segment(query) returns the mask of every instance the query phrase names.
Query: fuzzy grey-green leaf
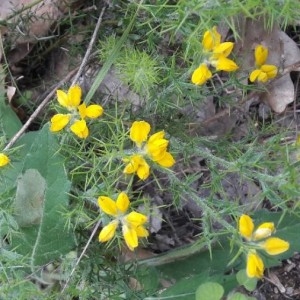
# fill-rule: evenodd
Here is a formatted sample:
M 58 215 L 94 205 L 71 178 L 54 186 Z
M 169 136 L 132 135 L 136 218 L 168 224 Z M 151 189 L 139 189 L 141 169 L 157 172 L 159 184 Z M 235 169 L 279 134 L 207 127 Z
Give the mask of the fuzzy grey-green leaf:
M 46 186 L 46 182 L 43 176 L 35 169 L 27 169 L 18 179 L 16 195 L 15 202 L 15 217 L 17 222 L 20 227 L 24 227 L 40 223 L 42 218 Z

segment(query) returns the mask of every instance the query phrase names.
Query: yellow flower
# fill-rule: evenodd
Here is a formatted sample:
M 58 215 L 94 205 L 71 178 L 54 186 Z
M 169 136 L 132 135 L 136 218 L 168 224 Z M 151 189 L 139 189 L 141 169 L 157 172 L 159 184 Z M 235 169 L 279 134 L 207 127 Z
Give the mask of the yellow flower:
M 289 248 L 289 243 L 279 238 L 273 237 L 271 237 L 265 241 L 260 243 L 260 246 L 270 255 L 275 255 L 280 254 L 288 250 Z
M 256 81 L 265 83 L 266 82 L 271 79 L 275 78 L 278 72 L 278 68 L 274 65 L 270 65 L 266 64 L 265 63 L 268 57 L 268 49 L 262 45 L 258 45 L 255 49 L 255 62 L 257 69 L 253 70 L 250 74 L 249 78 L 250 82 L 254 82 Z
M 103 113 L 103 108 L 99 105 L 92 105 L 86 106 L 85 102 L 84 104 L 83 102 L 82 104 L 78 106 L 78 110 L 81 118 L 83 119 L 87 117 L 94 119 L 100 117 Z
M 71 116 L 67 114 L 55 114 L 51 119 L 50 131 L 55 132 L 59 131 L 66 127 L 70 120 Z
M 132 174 L 136 173 L 141 180 L 147 179 L 150 173 L 150 168 L 145 159 L 144 160 L 144 156 L 148 156 L 151 160 L 159 164 L 160 166 L 168 168 L 173 166 L 175 162 L 174 158 L 167 150 L 169 142 L 168 140 L 164 138 L 165 134 L 163 130 L 152 135 L 148 138 L 149 133 L 151 129 L 150 124 L 144 121 L 135 121 L 132 125 L 130 131 L 130 138 L 136 145 L 138 149 L 138 153 L 132 155 L 128 158 L 122 159 L 126 164 L 124 171 L 125 174 Z
M 60 105 L 67 108 L 69 110 L 71 110 L 78 107 L 81 101 L 81 97 L 82 93 L 80 86 L 76 85 L 70 87 L 67 93 L 61 90 L 57 90 L 57 98 Z
M 249 78 L 251 82 L 259 81 L 264 83 L 271 79 L 275 78 L 278 72 L 278 70 L 276 66 L 274 65 L 263 65 L 259 68 L 261 69 L 256 69 L 250 73 L 250 78 Z
M 231 59 L 227 58 L 231 53 L 235 44 L 231 42 L 225 42 L 221 43 L 221 35 L 217 31 L 216 27 L 213 27 L 213 29 L 205 32 L 202 41 L 202 45 L 205 51 L 204 55 L 208 56 L 208 60 L 204 63 L 200 64 L 200 66 L 193 72 L 191 80 L 193 84 L 202 85 L 208 81 L 212 76 L 212 74 L 207 65 L 211 65 L 216 68 L 217 71 L 223 71 L 230 72 L 234 71 L 238 69 L 238 65 L 233 61 Z
M 221 56 L 216 60 L 212 60 L 211 63 L 216 69 L 218 71 L 223 71 L 230 72 L 235 71 L 238 69 L 238 65 L 232 60 L 227 58 L 228 57 Z
M 57 90 L 57 98 L 60 105 L 66 108 L 71 113 L 67 114 L 56 114 L 51 118 L 50 123 L 50 131 L 57 132 L 63 129 L 72 121 L 74 123 L 70 126 L 70 130 L 80 138 L 85 138 L 89 135 L 89 131 L 86 123 L 85 118 L 89 118 L 94 119 L 100 117 L 103 113 L 103 108 L 99 105 L 90 105 L 88 106 L 84 103 L 80 104 L 81 100 L 82 92 L 80 86 L 76 85 L 70 87 L 67 93 L 61 90 Z M 80 118 L 80 120 L 77 119 Z
M 104 226 L 99 235 L 99 242 L 107 242 L 113 238 L 120 223 L 122 224 L 122 230 L 123 236 L 127 245 L 129 249 L 133 251 L 138 245 L 138 237 L 147 237 L 149 234 L 148 230 L 143 226 L 147 221 L 147 217 L 140 213 L 133 211 L 126 215 L 130 205 L 129 199 L 126 193 L 122 192 L 118 195 L 116 202 L 107 196 L 100 196 L 98 199 L 98 204 L 101 210 L 105 213 L 115 218 L 108 225 Z
M 289 243 L 279 238 L 274 237 L 270 237 L 275 230 L 275 226 L 273 222 L 266 222 L 259 225 L 254 232 L 254 225 L 253 221 L 251 217 L 243 214 L 239 219 L 238 225 L 238 229 L 241 236 L 245 238 L 248 241 L 253 243 L 249 247 L 255 242 L 262 239 L 266 239 L 265 241 L 255 244 L 254 246 L 261 249 L 265 251 L 270 255 L 275 255 L 283 253 L 289 249 Z M 246 269 L 248 277 L 262 277 L 264 269 L 264 265 L 262 260 L 259 256 L 254 249 L 250 249 L 247 256 L 247 267 Z
M 266 61 L 268 57 L 268 49 L 265 47 L 261 45 L 257 45 L 255 49 L 255 54 L 254 52 L 255 59 L 255 63 L 257 67 L 261 67 Z
M 142 155 L 136 154 L 134 155 L 133 155 L 128 159 L 126 159 L 125 157 L 124 162 L 128 164 L 125 166 L 124 173 L 127 174 L 132 174 L 136 173 L 138 177 L 142 180 L 144 180 L 148 178 L 150 173 L 150 168 L 146 161 L 145 160 Z
M 0 167 L 3 167 L 7 165 L 10 161 L 9 157 L 3 153 L 0 153 Z
M 260 278 L 263 276 L 264 268 L 264 264 L 262 260 L 259 255 L 258 256 L 255 250 L 252 250 L 251 252 L 250 250 L 247 256 L 247 265 L 246 270 L 247 276 L 251 278 L 254 277 Z
M 77 120 L 71 125 L 70 130 L 76 135 L 80 138 L 86 138 L 89 134 L 89 130 L 86 124 L 86 121 L 84 120 Z
M 220 45 L 221 40 L 221 36 L 218 32 L 216 28 L 216 26 L 214 26 L 212 30 L 209 30 L 205 32 L 203 37 L 202 44 L 203 48 L 207 51 L 212 51 L 216 46 Z
M 203 85 L 208 80 L 212 77 L 212 73 L 211 72 L 208 68 L 207 65 L 203 63 L 196 69 L 195 70 L 192 75 L 192 79 L 191 79 L 193 84 L 199 85 Z

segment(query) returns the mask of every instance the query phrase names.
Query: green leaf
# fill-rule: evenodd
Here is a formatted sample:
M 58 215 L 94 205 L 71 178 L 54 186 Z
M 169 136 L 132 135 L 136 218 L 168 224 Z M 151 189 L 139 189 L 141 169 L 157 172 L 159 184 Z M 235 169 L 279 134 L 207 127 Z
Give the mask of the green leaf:
M 63 158 L 58 154 L 59 146 L 55 137 L 49 131 L 48 125 L 39 132 L 31 133 L 28 139 L 25 135 L 22 140 L 25 144 L 23 156 L 24 160 L 23 174 L 19 177 L 15 207 L 18 213 L 17 220 L 20 226 L 27 226 L 25 227 L 20 227 L 18 232 L 12 236 L 12 247 L 20 254 L 30 257 L 31 266 L 41 265 L 62 255 L 68 253 L 74 244 L 74 236 L 65 226 L 67 221 L 64 217 L 62 213 L 68 209 L 68 195 L 70 188 L 70 183 L 67 178 L 63 165 Z M 26 185 L 35 185 L 40 185 L 40 187 L 26 187 Z M 30 198 L 30 193 L 35 194 L 36 199 Z M 26 202 L 22 204 L 20 202 L 22 198 Z M 24 216 L 27 212 L 30 216 L 28 217 Z M 30 141 L 30 146 L 26 143 Z
M 228 295 L 228 300 L 256 300 L 256 298 L 247 296 L 247 295 L 242 294 L 238 292 L 237 292 L 233 294 L 229 296 Z
M 3 95 L 1 93 L 0 98 L 0 131 L 1 135 L 5 135 L 7 139 L 8 139 L 12 138 L 15 134 L 22 127 L 22 123 L 21 122 L 15 113 L 10 106 L 6 105 L 4 99 L 5 99 Z
M 224 293 L 224 289 L 223 286 L 218 283 L 214 282 L 207 282 L 202 284 L 197 288 L 196 293 L 196 300 L 219 300 L 223 297 Z
M 238 281 L 240 285 L 242 285 L 249 291 L 254 291 L 256 288 L 257 283 L 257 279 L 255 278 L 249 278 L 246 273 L 246 271 L 247 270 L 243 269 L 236 274 L 237 280 Z

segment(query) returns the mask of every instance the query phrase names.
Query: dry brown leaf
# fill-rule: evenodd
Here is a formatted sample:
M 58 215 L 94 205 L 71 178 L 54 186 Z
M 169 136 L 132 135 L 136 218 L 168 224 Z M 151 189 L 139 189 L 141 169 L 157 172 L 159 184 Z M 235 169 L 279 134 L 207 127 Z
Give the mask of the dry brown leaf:
M 8 86 L 6 90 L 6 92 L 9 103 L 11 103 L 12 99 L 15 94 L 16 90 L 16 88 L 12 86 Z
M 48 37 L 49 30 L 52 24 L 57 21 L 70 6 L 72 0 L 67 0 L 63 1 L 59 0 L 43 0 L 17 15 L 9 20 L 9 24 L 16 25 L 11 29 L 7 28 L 6 33 L 9 37 L 15 37 L 15 44 L 26 43 L 35 43 L 39 39 Z M 0 20 L 5 20 L 12 16 L 16 11 L 21 10 L 25 7 L 28 7 L 37 2 L 36 0 L 2 0 L 0 10 Z
M 300 51 L 296 43 L 275 25 L 272 30 L 265 29 L 262 21 L 253 21 L 248 19 L 244 21 L 239 20 L 236 22 L 240 22 L 240 29 L 239 34 L 241 37 L 241 41 L 236 42 L 236 52 L 240 62 L 240 69 L 238 74 L 240 78 L 246 78 L 243 83 L 246 83 L 249 73 L 255 68 L 254 51 L 256 45 L 261 44 L 269 49 L 269 56 L 266 63 L 278 66 L 279 71 L 286 66 L 296 63 L 300 60 Z M 267 102 L 272 109 L 272 110 L 278 113 L 282 113 L 288 104 L 294 101 L 294 86 L 289 74 L 288 74 L 275 81 L 270 86 L 267 93 L 262 93 L 259 100 Z

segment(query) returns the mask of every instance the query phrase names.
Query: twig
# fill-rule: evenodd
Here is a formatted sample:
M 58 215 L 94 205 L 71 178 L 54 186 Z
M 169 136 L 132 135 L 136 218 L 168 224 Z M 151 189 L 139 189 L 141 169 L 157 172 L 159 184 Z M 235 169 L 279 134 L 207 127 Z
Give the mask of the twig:
M 51 91 L 47 96 L 40 104 L 22 127 L 12 138 L 3 150 L 7 150 L 12 147 L 17 140 L 22 136 L 33 121 L 39 114 L 45 106 L 50 100 L 53 96 L 58 88 L 67 81 L 71 78 L 78 69 L 78 68 L 73 69 L 68 75 L 57 84 L 54 87 Z
M 92 36 L 86 52 L 78 71 L 76 75 L 73 80 L 71 85 L 72 85 L 76 84 L 83 71 L 84 67 L 85 67 L 90 55 L 92 49 L 96 39 L 100 26 L 102 22 L 102 18 L 106 7 L 103 7 L 100 14 L 96 25 Z
M 100 225 L 101 221 L 100 219 L 95 226 L 84 248 L 76 262 L 75 265 L 72 270 L 61 292 L 61 293 L 65 293 L 64 292 L 68 285 L 75 270 L 80 262 L 86 251 L 94 236 Z

